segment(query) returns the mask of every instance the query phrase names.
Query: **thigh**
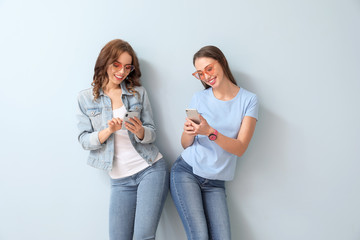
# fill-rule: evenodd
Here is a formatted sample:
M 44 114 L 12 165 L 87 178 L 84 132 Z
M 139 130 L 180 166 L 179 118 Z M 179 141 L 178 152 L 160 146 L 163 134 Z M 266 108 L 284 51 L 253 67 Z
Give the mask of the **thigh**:
M 134 224 L 135 213 L 136 203 L 136 191 L 137 187 L 135 181 L 131 180 L 131 176 L 123 179 L 111 179 L 111 194 L 110 198 L 109 219 L 109 230 L 110 240 L 130 240 L 132 239 Z
M 152 166 L 147 169 L 141 174 L 137 192 L 137 202 L 135 218 L 134 239 L 155 239 L 156 230 L 158 225 L 162 210 L 168 193 L 169 185 L 169 173 L 167 169 L 166 163 L 164 159 L 161 159 Z
M 230 224 L 227 203 L 226 201 L 225 184 L 223 181 L 209 180 L 209 182 L 203 189 L 203 200 L 208 226 L 209 231 L 210 239 L 215 240 L 224 240 L 231 239 Z
M 201 189 L 197 180 L 196 176 L 190 171 L 192 169 L 182 159 L 178 160 L 174 164 L 171 171 L 170 184 L 171 195 L 179 214 L 185 229 L 188 239 L 193 239 L 200 240 L 204 239 L 208 240 L 208 232 L 202 197 Z

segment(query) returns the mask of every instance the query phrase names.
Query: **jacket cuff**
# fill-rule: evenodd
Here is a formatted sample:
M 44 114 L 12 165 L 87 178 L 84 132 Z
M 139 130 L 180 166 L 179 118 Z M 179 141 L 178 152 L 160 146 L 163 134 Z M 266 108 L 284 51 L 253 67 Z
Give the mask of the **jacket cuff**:
M 135 139 L 136 141 L 140 143 L 144 143 L 143 144 L 152 142 L 152 134 L 151 130 L 147 127 L 142 126 L 144 127 L 144 137 L 141 141 L 134 133 Z
M 91 132 L 89 139 L 89 141 L 90 145 L 95 146 L 100 146 L 101 144 L 99 138 L 99 132 L 97 131 L 92 133 Z

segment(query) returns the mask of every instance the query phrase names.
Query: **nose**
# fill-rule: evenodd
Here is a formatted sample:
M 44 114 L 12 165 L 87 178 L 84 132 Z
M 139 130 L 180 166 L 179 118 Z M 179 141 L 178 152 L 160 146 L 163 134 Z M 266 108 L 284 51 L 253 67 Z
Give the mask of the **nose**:
M 124 74 L 125 72 L 125 67 L 123 67 L 119 70 L 117 71 L 121 74 Z
M 205 80 L 209 80 L 211 76 L 212 75 L 210 75 L 207 73 L 203 74 L 205 75 Z

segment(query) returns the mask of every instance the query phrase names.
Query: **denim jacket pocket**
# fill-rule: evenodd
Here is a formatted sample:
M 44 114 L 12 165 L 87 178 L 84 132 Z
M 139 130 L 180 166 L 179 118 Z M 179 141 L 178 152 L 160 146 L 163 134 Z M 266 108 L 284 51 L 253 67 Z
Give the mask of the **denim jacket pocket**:
M 131 112 L 141 112 L 142 108 L 142 105 L 139 103 L 134 103 L 136 104 L 131 104 L 128 111 Z
M 94 108 L 90 109 L 87 109 L 86 113 L 89 117 L 91 121 L 92 126 L 95 131 L 100 129 L 101 128 L 102 120 L 102 114 L 101 108 Z

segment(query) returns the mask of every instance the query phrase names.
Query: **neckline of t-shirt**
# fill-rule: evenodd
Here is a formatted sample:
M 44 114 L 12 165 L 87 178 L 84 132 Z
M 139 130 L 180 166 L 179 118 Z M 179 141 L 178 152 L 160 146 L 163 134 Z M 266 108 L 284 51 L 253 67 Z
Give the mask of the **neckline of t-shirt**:
M 241 93 L 243 90 L 244 89 L 240 87 L 239 91 L 238 92 L 235 97 L 231 99 L 226 101 L 222 100 L 216 98 L 213 92 L 212 88 L 208 88 L 208 89 L 210 92 L 210 96 L 217 101 L 221 102 L 226 103 L 233 101 L 238 98 L 241 94 Z
M 123 104 L 120 108 L 117 108 L 112 110 L 113 112 L 117 111 L 121 111 L 124 107 L 125 108 Z

